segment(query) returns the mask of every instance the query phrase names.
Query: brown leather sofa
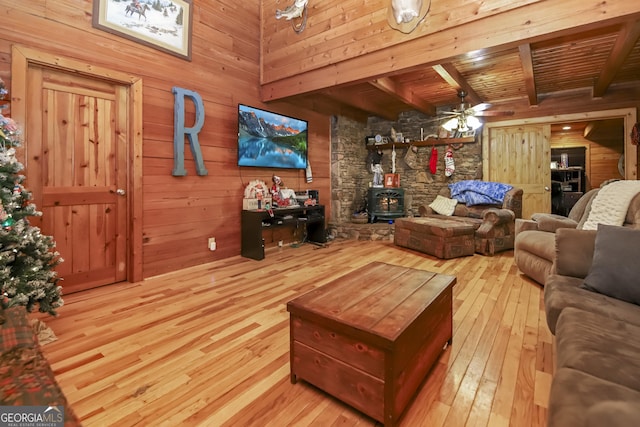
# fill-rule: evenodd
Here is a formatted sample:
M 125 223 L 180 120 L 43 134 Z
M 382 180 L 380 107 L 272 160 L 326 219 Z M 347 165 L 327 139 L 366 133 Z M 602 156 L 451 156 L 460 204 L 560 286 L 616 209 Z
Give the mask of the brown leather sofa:
M 475 230 L 474 234 L 475 252 L 481 254 L 490 256 L 501 251 L 513 249 L 515 234 L 515 220 L 522 217 L 522 201 L 523 189 L 514 187 L 506 193 L 502 204 L 495 204 L 467 206 L 463 204 L 457 204 L 452 216 L 447 216 L 436 213 L 428 205 L 420 206 L 419 211 L 421 217 L 437 218 L 448 221 L 454 221 L 472 226 Z M 440 190 L 439 195 L 450 199 L 451 195 L 449 187 L 445 186 Z
M 551 275 L 547 278 L 544 289 L 544 300 L 547 322 L 550 330 L 555 335 L 556 353 L 556 368 L 551 386 L 548 411 L 548 427 L 581 426 L 590 427 L 601 426 L 616 427 L 640 425 L 640 358 L 640 305 L 590 290 L 582 287 L 592 273 L 598 251 L 596 240 L 596 231 L 564 228 L 557 231 L 554 236 L 557 257 Z M 607 269 L 626 270 L 620 266 L 636 261 L 632 252 L 625 248 L 628 256 L 615 254 L 619 262 L 600 262 L 604 267 L 604 276 L 607 280 L 616 273 Z M 633 274 L 630 283 L 635 281 Z
M 591 190 L 581 197 L 571 210 L 567 217 L 544 213 L 534 214 L 531 219 L 516 219 L 515 226 L 514 260 L 520 271 L 540 284 L 544 285 L 547 277 L 552 273 L 556 255 L 555 244 L 555 232 L 561 228 L 580 228 L 588 216 L 590 203 L 601 188 Z M 640 228 L 640 193 L 630 203 L 625 220 L 624 226 L 635 228 Z

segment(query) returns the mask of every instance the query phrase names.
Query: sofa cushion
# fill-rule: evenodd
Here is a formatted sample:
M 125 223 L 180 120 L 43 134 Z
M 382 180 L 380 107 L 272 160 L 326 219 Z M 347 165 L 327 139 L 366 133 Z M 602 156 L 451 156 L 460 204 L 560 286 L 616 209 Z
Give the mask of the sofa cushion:
M 552 261 L 541 257 L 529 252 L 518 249 L 517 244 L 514 253 L 514 261 L 520 271 L 524 274 L 540 284 L 544 284 L 548 276 L 552 273 L 553 265 Z
M 555 234 L 530 230 L 526 230 L 516 234 L 515 243 L 516 250 L 523 250 L 531 253 L 546 260 L 554 260 L 555 256 Z
M 586 416 L 586 427 L 634 427 L 638 425 L 640 418 L 640 408 L 636 402 L 620 401 L 603 401 L 595 404 L 588 408 Z
M 429 205 L 436 213 L 447 216 L 452 216 L 455 210 L 455 208 L 458 203 L 457 199 L 451 199 L 444 197 L 440 195 L 437 195 L 435 200 Z
M 583 287 L 618 299 L 640 305 L 640 263 L 636 257 L 640 243 L 640 231 L 624 227 L 599 224 L 596 235 L 593 260 L 589 273 L 584 281 Z
M 546 280 L 544 290 L 544 303 L 547 322 L 550 330 L 554 335 L 558 318 L 563 309 L 570 307 L 575 307 L 607 317 L 640 326 L 640 307 L 634 304 L 629 303 L 581 288 L 582 279 L 551 274 Z
M 640 326 L 632 325 L 626 322 L 609 318 L 598 314 L 571 307 L 566 307 L 559 316 L 556 328 L 557 368 L 563 367 L 576 369 L 597 377 L 620 384 L 640 392 L 640 345 L 640 341 L 628 337 L 640 337 Z
M 17 306 L 1 310 L 0 321 L 0 353 L 2 353 L 16 347 L 33 347 L 36 343 L 36 338 L 32 327 L 31 326 L 24 306 Z
M 467 217 L 482 219 L 486 211 L 490 209 L 500 209 L 500 205 L 492 204 L 481 204 L 479 205 L 467 206 Z
M 532 215 L 532 219 L 536 222 L 538 226 L 538 230 L 552 233 L 561 228 L 577 228 L 577 222 L 569 218 L 561 216 L 561 215 L 545 213 L 536 213 Z
M 555 274 L 584 279 L 588 274 L 593 260 L 596 230 L 586 230 L 570 229 L 564 228 L 557 231 L 555 239 L 556 252 L 555 265 Z
M 581 225 L 586 221 L 592 200 L 598 192 L 600 188 L 596 188 L 589 191 L 582 196 L 578 200 L 571 209 L 567 217 L 579 223 L 578 228 L 582 229 Z
M 588 410 L 603 402 L 618 402 L 636 405 L 640 400 L 640 392 L 616 383 L 598 378 L 581 371 L 570 368 L 559 368 L 554 376 L 550 391 L 547 423 L 547 427 L 585 426 L 587 422 Z M 615 420 L 609 420 L 604 426 L 617 425 Z M 626 411 L 621 417 L 628 417 Z M 637 426 L 637 422 L 628 426 Z M 616 414 L 611 415 L 616 418 Z
M 625 225 L 632 225 L 632 228 L 640 228 L 640 192 L 632 200 L 628 208 L 627 213 L 625 219 Z

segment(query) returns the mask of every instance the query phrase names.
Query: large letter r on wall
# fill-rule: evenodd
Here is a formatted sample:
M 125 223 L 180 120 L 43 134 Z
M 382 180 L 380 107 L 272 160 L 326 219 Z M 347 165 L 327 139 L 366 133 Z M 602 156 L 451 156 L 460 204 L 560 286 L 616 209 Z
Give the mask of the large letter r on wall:
M 204 124 L 204 107 L 202 99 L 198 93 L 185 89 L 177 87 L 173 87 L 174 98 L 174 167 L 172 173 L 173 176 L 186 176 L 187 172 L 184 166 L 184 157 L 185 135 L 188 137 L 190 148 L 196 164 L 196 171 L 198 175 L 207 175 L 209 171 L 205 168 L 198 139 L 198 135 Z M 185 97 L 189 97 L 193 102 L 195 106 L 195 124 L 191 127 L 185 127 Z

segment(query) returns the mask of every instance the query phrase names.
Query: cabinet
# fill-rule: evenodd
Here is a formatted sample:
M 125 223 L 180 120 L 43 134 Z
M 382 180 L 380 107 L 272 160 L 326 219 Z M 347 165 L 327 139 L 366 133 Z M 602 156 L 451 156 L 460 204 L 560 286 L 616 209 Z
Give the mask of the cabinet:
M 299 227 L 303 229 L 304 240 L 316 243 L 326 243 L 325 220 L 325 208 L 321 206 L 298 207 L 273 209 L 273 216 L 266 210 L 243 210 L 241 216 L 241 255 L 245 257 L 260 260 L 264 259 L 264 241 L 262 235 L 263 230 L 278 227 Z
M 572 167 L 564 169 L 551 169 L 552 191 L 552 213 L 556 213 L 562 215 L 567 215 L 573 206 L 584 193 L 584 169 L 581 167 Z
M 551 180 L 559 182 L 563 192 L 584 192 L 583 183 L 583 178 L 584 170 L 580 167 L 570 167 L 572 168 L 560 169 L 551 169 Z

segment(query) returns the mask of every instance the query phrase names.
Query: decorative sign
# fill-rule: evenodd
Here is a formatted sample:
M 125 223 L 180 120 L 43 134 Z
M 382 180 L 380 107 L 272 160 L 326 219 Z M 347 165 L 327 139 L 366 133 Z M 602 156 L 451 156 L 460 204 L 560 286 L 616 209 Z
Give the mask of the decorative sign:
M 19 405 L 15 406 L 0 406 L 0 426 L 21 426 L 44 427 L 63 427 L 65 423 L 64 416 L 64 406 L 34 406 Z
M 203 176 L 209 174 L 205 167 L 198 139 L 198 134 L 203 127 L 205 118 L 203 101 L 198 93 L 185 89 L 173 86 L 172 91 L 175 97 L 174 102 L 174 168 L 172 172 L 172 176 L 184 176 L 188 174 L 184 166 L 184 157 L 185 135 L 187 136 L 192 154 L 196 163 L 196 168 L 197 174 Z M 195 124 L 191 127 L 185 127 L 185 97 L 189 97 L 193 102 L 195 106 Z

